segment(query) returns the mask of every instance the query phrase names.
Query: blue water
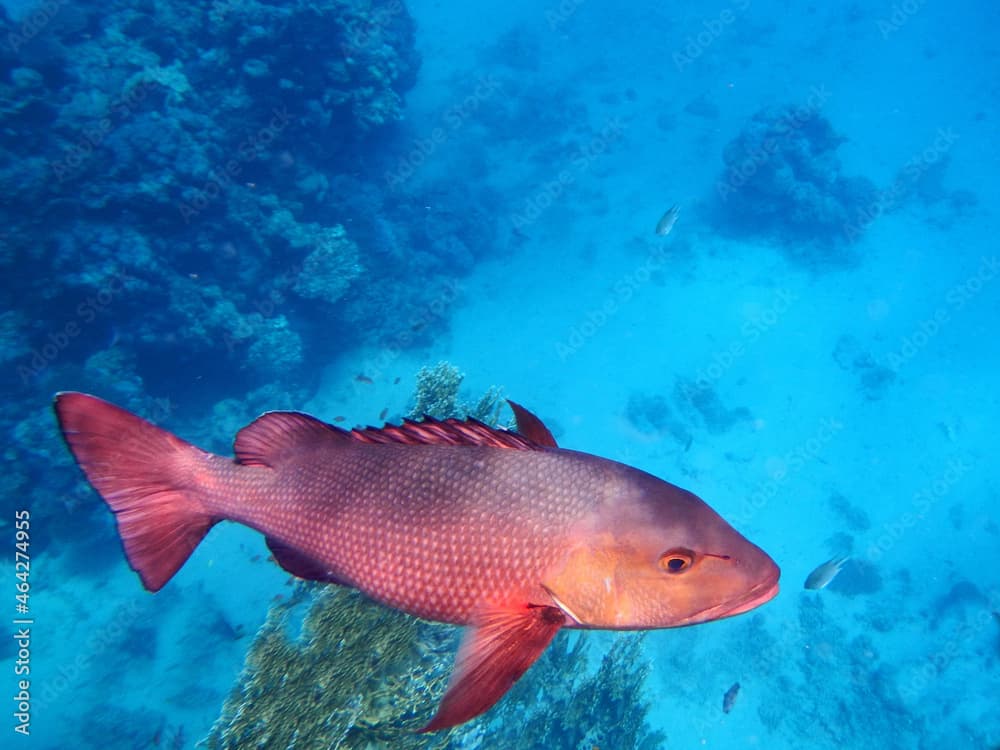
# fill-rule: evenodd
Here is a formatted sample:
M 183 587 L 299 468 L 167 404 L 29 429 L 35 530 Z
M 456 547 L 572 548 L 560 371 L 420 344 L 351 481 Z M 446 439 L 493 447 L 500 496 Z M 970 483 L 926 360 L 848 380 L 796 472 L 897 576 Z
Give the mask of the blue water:
M 409 413 L 417 369 L 446 359 L 461 368 L 470 401 L 494 384 L 544 418 L 562 445 L 632 464 L 697 492 L 782 566 L 782 593 L 753 614 L 648 637 L 650 722 L 677 748 L 995 748 L 1000 746 L 1000 530 L 993 453 L 998 417 L 1000 287 L 996 6 L 987 2 L 727 3 L 538 3 L 376 2 L 265 3 L 238 0 L 210 4 L 8 4 L 0 41 L 0 175 L 5 472 L 0 476 L 6 544 L 15 544 L 15 512 L 30 511 L 30 674 L 22 674 L 16 639 L 0 647 L 5 696 L 30 677 L 30 737 L 15 734 L 17 700 L 7 703 L 4 747 L 193 747 L 215 720 L 269 605 L 290 590 L 256 533 L 233 526 L 217 527 L 163 592 L 148 595 L 124 562 L 109 512 L 79 476 L 57 432 L 48 404 L 57 390 L 90 391 L 146 416 L 210 450 L 228 453 L 233 433 L 263 410 L 291 408 L 365 425 Z M 827 589 L 805 592 L 801 584 L 815 565 L 842 553 L 852 560 Z M 672 204 L 680 216 L 666 237 L 652 231 Z M 10 569 L 4 612 L 14 623 L 17 579 Z M 742 686 L 731 712 L 722 712 L 722 695 L 736 681 Z

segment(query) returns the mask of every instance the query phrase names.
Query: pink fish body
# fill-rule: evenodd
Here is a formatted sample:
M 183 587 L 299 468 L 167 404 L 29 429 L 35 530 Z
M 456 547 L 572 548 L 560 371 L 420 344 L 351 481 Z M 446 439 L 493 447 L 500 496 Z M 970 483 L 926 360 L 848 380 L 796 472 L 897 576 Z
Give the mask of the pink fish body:
M 346 431 L 297 412 L 269 412 L 237 433 L 234 460 L 207 453 L 128 412 L 90 395 L 62 392 L 54 404 L 66 441 L 87 477 L 114 513 L 128 561 L 148 590 L 158 591 L 177 571 L 213 524 L 226 519 L 262 531 L 278 563 L 297 576 L 355 587 L 384 604 L 427 619 L 470 626 L 459 652 L 450 687 L 425 732 L 452 726 L 488 710 L 530 666 L 562 627 L 637 629 L 683 626 L 738 614 L 766 602 L 777 593 L 779 569 L 764 552 L 744 538 L 695 495 L 638 470 L 596 456 L 557 448 L 549 432 L 535 416 L 513 403 L 519 432 L 496 430 L 474 421 L 432 421 Z

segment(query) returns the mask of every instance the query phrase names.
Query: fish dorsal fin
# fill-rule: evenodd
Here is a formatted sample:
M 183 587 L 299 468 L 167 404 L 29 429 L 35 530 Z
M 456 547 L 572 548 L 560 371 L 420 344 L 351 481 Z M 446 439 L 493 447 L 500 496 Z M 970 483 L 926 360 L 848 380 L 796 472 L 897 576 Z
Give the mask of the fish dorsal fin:
M 427 416 L 421 421 L 405 419 L 401 425 L 386 425 L 380 428 L 370 426 L 346 431 L 303 413 L 280 411 L 267 412 L 238 432 L 233 449 L 237 459 L 243 465 L 274 467 L 286 456 L 307 446 L 314 446 L 321 441 L 355 441 L 371 444 L 443 445 L 485 446 L 521 450 L 540 450 L 555 446 L 554 439 L 538 418 L 523 408 L 512 403 L 518 423 L 519 432 L 493 428 L 475 419 L 454 419 L 438 420 Z
M 246 465 L 274 467 L 286 456 L 305 446 L 314 446 L 317 442 L 343 438 L 347 433 L 306 414 L 298 412 L 273 411 L 265 413 L 237 433 L 234 444 L 234 452 L 239 463 Z
M 435 715 L 420 732 L 435 731 L 460 724 L 482 714 L 494 705 L 539 657 L 566 621 L 562 612 L 555 607 L 529 604 L 508 608 L 493 608 L 483 613 L 474 627 L 467 632 L 459 649 L 448 689 Z
M 414 445 L 451 445 L 484 446 L 522 450 L 541 450 L 543 446 L 516 432 L 489 427 L 475 419 L 461 420 L 455 419 L 439 420 L 426 416 L 421 422 L 405 419 L 402 425 L 387 425 L 382 428 L 371 427 L 354 429 L 348 434 L 356 440 L 367 443 L 392 443 Z
M 516 421 L 518 433 L 540 446 L 556 448 L 557 444 L 552 434 L 540 419 L 534 414 L 522 406 L 508 399 L 507 402 L 514 413 Z

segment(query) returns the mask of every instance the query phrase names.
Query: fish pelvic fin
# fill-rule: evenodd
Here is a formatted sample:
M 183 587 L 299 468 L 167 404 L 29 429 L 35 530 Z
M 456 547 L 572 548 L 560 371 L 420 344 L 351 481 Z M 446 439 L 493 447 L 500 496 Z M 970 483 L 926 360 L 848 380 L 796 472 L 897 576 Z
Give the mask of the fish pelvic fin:
M 210 528 L 219 520 L 206 511 L 192 477 L 200 470 L 208 468 L 209 454 L 130 412 L 93 396 L 74 391 L 56 394 L 54 407 L 64 439 L 86 477 L 114 513 L 120 538 L 130 566 L 136 571 L 147 590 L 158 591 L 181 567 Z
M 530 667 L 547 647 L 567 619 L 559 609 L 551 606 L 527 604 L 511 608 L 493 608 L 483 613 L 473 628 L 467 632 L 459 649 L 448 689 L 434 717 L 420 732 L 429 732 L 447 728 L 466 722 L 490 709 Z

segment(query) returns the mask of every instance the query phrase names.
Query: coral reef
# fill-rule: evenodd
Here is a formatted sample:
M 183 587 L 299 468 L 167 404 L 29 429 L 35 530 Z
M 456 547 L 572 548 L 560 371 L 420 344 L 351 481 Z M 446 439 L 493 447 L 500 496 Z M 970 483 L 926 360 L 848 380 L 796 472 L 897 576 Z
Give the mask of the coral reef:
M 678 377 L 674 389 L 674 400 L 680 405 L 694 411 L 701 419 L 711 434 L 721 434 L 728 431 L 737 424 L 750 422 L 753 418 L 751 412 L 745 407 L 730 408 L 724 405 L 713 387 L 701 381 Z
M 802 596 L 799 601 L 797 619 L 783 623 L 776 632 L 764 627 L 764 618 L 751 617 L 745 627 L 752 633 L 753 653 L 751 670 L 757 674 L 775 673 L 771 690 L 780 690 L 790 702 L 761 701 L 758 711 L 762 724 L 773 732 L 795 737 L 809 737 L 809 746 L 819 748 L 861 747 L 873 750 L 884 746 L 886 737 L 892 737 L 898 746 L 912 746 L 925 728 L 919 718 L 907 712 L 895 683 L 895 672 L 883 660 L 870 639 L 865 636 L 850 637 L 825 608 L 822 597 Z M 815 688 L 819 684 L 838 686 L 834 694 Z M 795 711 L 786 710 L 788 705 L 797 706 Z M 785 665 L 794 666 L 794 670 L 786 671 Z
M 693 439 L 693 435 L 684 422 L 676 415 L 671 407 L 667 398 L 658 394 L 651 395 L 642 393 L 631 393 L 626 406 L 625 416 L 634 427 L 644 433 L 659 436 L 672 436 L 682 447 L 689 447 Z
M 876 186 L 866 178 L 844 175 L 836 151 L 844 140 L 819 113 L 820 99 L 803 106 L 767 107 L 754 114 L 742 130 L 725 148 L 723 154 L 724 170 L 717 179 L 712 203 L 721 228 L 736 236 L 775 239 L 792 256 L 804 262 L 847 258 L 845 246 L 858 238 L 847 233 L 857 214 L 869 208 L 877 199 Z
M 873 563 L 863 559 L 853 558 L 846 562 L 841 571 L 828 585 L 827 589 L 850 597 L 877 593 L 883 589 L 882 577 L 877 566 Z
M 409 418 L 418 419 L 426 416 L 442 420 L 456 415 L 464 418 L 471 417 L 492 426 L 498 426 L 500 411 L 505 405 L 501 388 L 494 386 L 490 388 L 474 403 L 461 399 L 459 393 L 461 384 L 465 376 L 457 367 L 443 360 L 433 367 L 422 367 L 416 375 L 415 403 L 409 414 Z
M 384 165 L 412 146 L 402 119 L 404 97 L 420 67 L 407 5 L 395 0 L 252 0 L 192 6 L 175 2 L 143 4 L 115 0 L 101 5 L 51 3 L 15 22 L 0 5 L 0 79 L 0 178 L 7 196 L 0 245 L 0 270 L 16 281 L 0 290 L 2 385 L 15 407 L 0 415 L 0 429 L 19 438 L 8 447 L 2 504 L 29 502 L 38 518 L 37 551 L 63 533 L 111 540 L 111 528 L 56 441 L 45 403 L 60 387 L 88 390 L 199 439 L 209 427 L 204 418 L 220 401 L 231 420 L 212 424 L 205 447 L 226 449 L 235 431 L 263 409 L 301 405 L 324 363 L 360 344 L 407 348 L 427 343 L 446 326 L 452 303 L 461 294 L 457 279 L 492 247 L 494 196 L 488 188 L 429 181 L 392 192 L 383 181 Z M 164 411 L 153 397 L 167 394 L 175 401 Z
M 652 704 L 640 697 L 642 689 L 650 670 L 650 665 L 643 655 L 644 634 L 617 635 L 596 672 L 588 670 L 587 636 L 562 633 L 550 646 L 545 654 L 498 708 L 497 728 L 485 736 L 487 747 L 544 747 L 553 750 L 575 750 L 598 747 L 604 750 L 653 750 L 665 746 L 666 738 L 661 732 L 651 729 L 646 719 Z
M 205 743 L 213 750 L 250 747 L 365 748 L 377 742 L 400 748 L 445 748 L 447 735 L 422 735 L 414 733 L 429 719 L 429 713 L 446 688 L 451 654 L 458 642 L 453 629 L 429 624 L 371 603 L 359 593 L 338 587 L 303 584 L 291 603 L 273 606 L 247 655 L 245 670 Z M 288 632 L 300 610 L 307 610 L 298 636 Z
M 0 93 L 9 106 L 1 147 L 8 152 L 0 162 L 0 181 L 17 187 L 17 208 L 8 227 L 10 246 L 0 263 L 16 267 L 31 288 L 18 290 L 25 305 L 17 336 L 22 349 L 15 388 L 52 375 L 50 367 L 112 336 L 137 352 L 137 371 L 152 391 L 161 386 L 161 360 L 229 360 L 226 367 L 202 373 L 203 385 L 233 380 L 233 362 L 244 383 L 257 386 L 278 371 L 302 377 L 303 350 L 316 344 L 313 329 L 296 323 L 300 316 L 325 316 L 363 272 L 361 253 L 323 197 L 324 175 L 347 169 L 344 155 L 402 116 L 402 94 L 413 83 L 418 63 L 413 44 L 413 25 L 404 5 L 386 0 L 335 0 L 283 3 L 253 1 L 193 7 L 168 3 L 142 8 L 126 2 L 62 9 L 30 39 L 0 51 Z M 7 39 L 18 28 L 0 14 L 0 30 Z M 38 344 L 54 333 L 56 347 Z

